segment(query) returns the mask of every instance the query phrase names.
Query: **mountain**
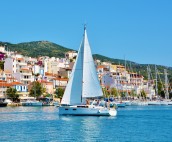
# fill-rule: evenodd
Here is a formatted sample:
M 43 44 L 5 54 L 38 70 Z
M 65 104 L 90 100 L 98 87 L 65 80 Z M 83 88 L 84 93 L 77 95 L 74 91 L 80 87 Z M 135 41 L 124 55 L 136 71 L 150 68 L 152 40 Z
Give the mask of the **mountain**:
M 34 41 L 32 42 L 27 42 L 23 43 L 13 44 L 6 42 L 0 42 L 0 45 L 5 45 L 5 43 L 7 48 L 8 46 L 8 50 L 13 51 L 18 51 L 16 52 L 20 53 L 25 56 L 35 57 L 36 55 L 36 57 L 41 56 L 58 57 L 64 57 L 65 53 L 65 52 L 70 51 L 73 49 L 66 48 L 60 45 L 47 41 Z
M 65 53 L 65 52 L 73 50 L 51 42 L 47 41 L 32 41 L 34 42 L 29 42 L 14 44 L 6 42 L 0 42 L 0 45 L 5 45 L 5 43 L 7 48 L 8 46 L 8 50 L 12 51 L 16 51 L 19 53 L 20 53 L 25 56 L 37 57 L 40 56 L 59 57 L 59 58 L 64 57 Z M 139 73 L 145 77 L 147 80 L 147 68 L 148 64 L 140 64 L 130 61 L 126 61 L 126 66 L 127 70 L 128 70 Z M 93 56 L 95 60 L 96 59 L 100 60 L 104 62 L 110 62 L 113 64 L 118 64 L 125 65 L 125 61 L 120 59 L 115 59 L 104 56 L 98 54 L 94 54 Z M 168 70 L 169 78 L 171 78 L 172 80 L 172 67 L 168 67 L 160 65 L 157 65 L 157 67 L 159 71 L 160 74 L 159 75 L 162 81 L 164 80 L 164 74 L 163 76 L 164 69 L 166 69 Z M 154 78 L 155 74 L 155 65 L 149 65 L 151 69 L 152 73 L 152 78 Z

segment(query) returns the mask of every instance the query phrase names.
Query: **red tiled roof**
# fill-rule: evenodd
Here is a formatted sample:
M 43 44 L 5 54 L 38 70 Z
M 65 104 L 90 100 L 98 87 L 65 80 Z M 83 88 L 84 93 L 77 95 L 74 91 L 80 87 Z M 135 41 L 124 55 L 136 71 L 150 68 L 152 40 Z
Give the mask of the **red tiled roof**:
M 25 60 L 22 58 L 17 58 L 17 60 Z
M 96 67 L 99 69 L 100 68 L 105 68 L 105 66 L 101 65 L 100 65 Z
M 64 78 L 55 78 L 54 80 L 64 81 L 68 81 L 70 79 Z
M 0 86 L 9 87 L 17 85 L 24 85 L 22 83 L 18 82 L 13 82 L 9 83 L 5 82 L 0 82 Z

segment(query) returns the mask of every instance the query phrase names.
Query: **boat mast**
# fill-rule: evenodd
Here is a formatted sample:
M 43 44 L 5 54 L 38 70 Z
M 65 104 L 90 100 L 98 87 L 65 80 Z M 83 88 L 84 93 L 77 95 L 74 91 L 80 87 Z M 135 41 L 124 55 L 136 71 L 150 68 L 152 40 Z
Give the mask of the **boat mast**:
M 158 95 L 158 90 L 157 77 L 157 68 L 155 64 L 155 94 Z
M 36 99 L 36 86 L 35 73 L 35 62 L 34 65 L 34 95 Z
M 83 39 L 84 44 L 83 42 L 84 46 L 83 52 L 80 53 L 83 54 L 82 57 L 83 55 L 82 60 L 82 64 L 83 62 L 82 67 L 82 83 L 81 96 L 81 104 L 83 100 L 82 96 L 83 92 L 83 86 L 84 80 L 83 82 L 84 72 L 84 59 L 85 45 L 85 36 L 86 28 L 86 24 L 84 24 L 84 36 L 83 34 L 84 38 L 83 36 L 84 40 Z
M 128 100 L 128 93 L 127 82 L 126 71 L 127 73 L 126 66 L 126 59 L 124 54 L 125 66 L 125 90 L 126 88 L 125 92 L 126 90 L 125 97 L 127 97 Z
M 151 77 L 150 76 L 151 72 L 149 64 L 147 67 L 148 80 L 148 87 L 149 97 L 152 101 L 152 95 L 150 89 L 151 84 L 150 79 Z
M 165 79 L 165 99 L 169 99 L 169 94 L 168 90 L 169 86 L 168 83 L 168 74 L 166 69 L 164 69 Z

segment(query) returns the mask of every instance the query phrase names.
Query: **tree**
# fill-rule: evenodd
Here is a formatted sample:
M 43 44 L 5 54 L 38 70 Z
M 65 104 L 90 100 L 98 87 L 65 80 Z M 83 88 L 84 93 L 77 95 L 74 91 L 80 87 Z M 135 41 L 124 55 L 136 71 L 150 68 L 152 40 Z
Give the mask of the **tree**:
M 141 97 L 145 99 L 146 97 L 146 93 L 143 89 L 140 93 Z
M 111 95 L 115 97 L 119 96 L 118 95 L 118 92 L 116 88 L 111 88 Z
M 108 98 L 110 95 L 109 91 L 105 88 L 102 88 L 103 93 L 104 97 Z
M 130 93 L 133 98 L 137 96 L 136 92 L 134 91 L 136 90 L 131 90 L 131 93 Z
M 34 97 L 38 98 L 42 95 L 43 95 L 44 92 L 45 94 L 46 89 L 42 87 L 44 86 L 40 85 L 42 84 L 36 81 L 35 80 L 32 84 L 32 89 L 31 87 L 29 95 Z
M 70 62 L 73 62 L 73 59 L 70 59 Z
M 158 95 L 160 95 L 163 90 L 163 88 L 164 88 L 162 83 L 160 82 L 157 83 L 158 87 Z
M 11 99 L 13 102 L 16 101 L 18 101 L 19 97 L 18 93 L 17 95 L 17 90 L 14 88 L 10 88 L 12 87 L 8 88 L 6 92 L 7 98 Z
M 58 98 L 62 99 L 64 93 L 64 89 L 60 88 L 57 88 L 55 92 L 57 98 Z
M 0 61 L 0 70 L 4 70 L 4 61 Z
M 125 92 L 124 91 L 120 92 L 121 99 L 122 98 L 126 97 L 125 96 Z

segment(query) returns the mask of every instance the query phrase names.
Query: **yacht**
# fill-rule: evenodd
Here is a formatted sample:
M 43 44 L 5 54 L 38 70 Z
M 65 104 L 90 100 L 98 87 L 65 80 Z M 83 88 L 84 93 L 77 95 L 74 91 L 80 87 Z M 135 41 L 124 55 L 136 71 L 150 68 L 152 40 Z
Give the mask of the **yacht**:
M 86 28 L 84 25 L 84 33 L 82 42 L 80 46 L 76 60 L 68 83 L 66 88 L 61 102 L 61 106 L 59 106 L 59 115 L 84 115 L 91 116 L 116 116 L 117 112 L 115 108 L 106 107 L 104 106 L 100 106 L 99 103 L 95 106 L 94 101 L 90 104 L 89 102 L 88 104 L 89 98 L 93 98 L 95 99 L 101 97 L 103 97 L 103 94 L 97 74 L 94 61 L 92 55 L 90 47 L 87 36 Z

